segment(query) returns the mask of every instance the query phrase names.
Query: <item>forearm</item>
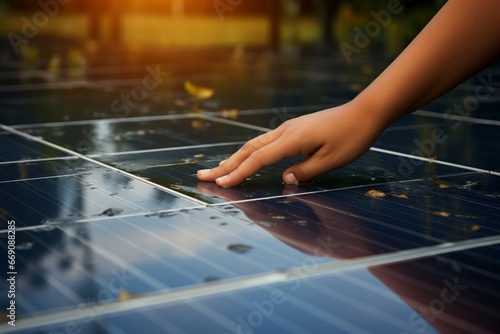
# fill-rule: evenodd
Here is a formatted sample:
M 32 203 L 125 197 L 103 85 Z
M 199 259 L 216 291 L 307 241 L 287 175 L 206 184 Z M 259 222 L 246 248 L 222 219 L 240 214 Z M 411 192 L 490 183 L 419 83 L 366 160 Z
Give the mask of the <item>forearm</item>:
M 383 122 L 382 127 L 387 126 L 399 117 L 412 112 L 426 104 L 462 82 L 497 58 L 500 54 L 500 0 L 450 0 L 394 62 L 369 86 L 356 98 L 355 102 L 362 103 L 371 112 L 377 113 L 376 117 Z

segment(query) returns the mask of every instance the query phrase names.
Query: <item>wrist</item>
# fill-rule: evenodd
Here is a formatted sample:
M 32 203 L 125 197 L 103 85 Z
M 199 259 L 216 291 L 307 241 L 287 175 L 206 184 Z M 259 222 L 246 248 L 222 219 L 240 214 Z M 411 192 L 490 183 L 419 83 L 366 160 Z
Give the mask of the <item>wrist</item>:
M 364 95 L 359 95 L 348 103 L 349 112 L 354 114 L 355 119 L 363 123 L 367 124 L 374 133 L 379 134 L 381 133 L 398 118 L 395 114 L 395 111 L 389 107 L 384 105 L 380 99 L 371 99 Z

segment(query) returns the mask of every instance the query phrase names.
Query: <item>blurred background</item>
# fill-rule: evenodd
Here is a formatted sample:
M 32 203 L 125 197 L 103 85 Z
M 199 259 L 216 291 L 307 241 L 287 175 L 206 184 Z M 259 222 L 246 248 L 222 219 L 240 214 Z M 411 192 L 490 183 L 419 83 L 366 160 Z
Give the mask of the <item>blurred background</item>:
M 391 4 L 399 4 L 406 9 L 391 18 L 389 26 L 373 38 L 370 47 L 393 47 L 403 44 L 412 39 L 445 1 L 441 0 L 402 1 L 390 0 L 251 0 L 39 0 L 0 0 L 1 35 L 12 40 L 14 33 L 21 37 L 26 37 L 34 30 L 39 30 L 29 41 L 46 37 L 85 42 L 91 40 L 142 46 L 231 46 L 238 45 L 251 46 L 322 45 L 352 40 L 355 34 L 355 27 L 362 27 L 373 18 L 370 12 L 384 10 Z

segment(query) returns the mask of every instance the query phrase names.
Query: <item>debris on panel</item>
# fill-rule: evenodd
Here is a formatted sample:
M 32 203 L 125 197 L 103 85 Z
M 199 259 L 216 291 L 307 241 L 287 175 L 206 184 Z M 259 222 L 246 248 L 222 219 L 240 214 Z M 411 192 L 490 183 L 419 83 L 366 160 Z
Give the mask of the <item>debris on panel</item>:
M 373 189 L 366 192 L 365 195 L 374 198 L 382 198 L 386 196 L 387 195 L 383 192 L 378 190 Z

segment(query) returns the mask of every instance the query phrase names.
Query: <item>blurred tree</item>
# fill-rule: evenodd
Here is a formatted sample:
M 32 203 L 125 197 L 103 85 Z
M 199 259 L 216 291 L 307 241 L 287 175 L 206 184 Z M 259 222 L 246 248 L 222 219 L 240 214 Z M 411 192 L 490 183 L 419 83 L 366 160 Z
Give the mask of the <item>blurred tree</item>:
M 85 9 L 88 14 L 89 19 L 88 30 L 88 35 L 89 39 L 102 40 L 105 35 L 103 21 L 104 14 L 109 17 L 109 36 L 112 41 L 121 41 L 123 34 L 123 14 L 128 9 L 129 1 L 119 0 L 108 0 L 103 3 L 102 0 L 87 0 Z
M 315 0 L 319 19 L 320 23 L 320 42 L 324 45 L 329 45 L 333 43 L 333 33 L 332 31 L 334 18 L 337 16 L 339 7 L 339 0 Z

